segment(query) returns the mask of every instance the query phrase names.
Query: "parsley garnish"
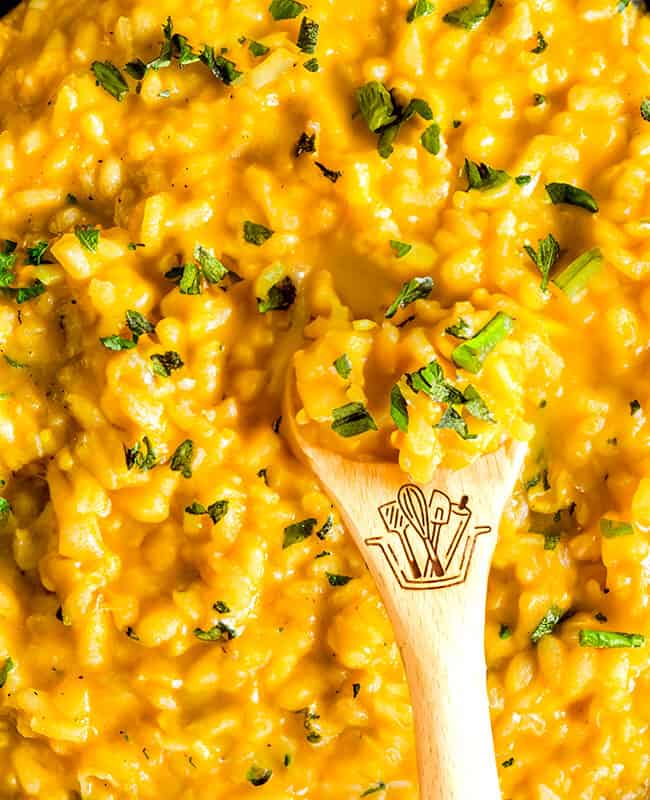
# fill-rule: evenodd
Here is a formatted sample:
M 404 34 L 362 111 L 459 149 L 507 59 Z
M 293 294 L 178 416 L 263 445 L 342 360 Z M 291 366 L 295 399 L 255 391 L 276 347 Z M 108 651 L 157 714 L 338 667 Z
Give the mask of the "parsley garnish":
M 472 329 L 468 322 L 463 318 L 459 318 L 457 322 L 450 326 L 445 328 L 445 332 L 457 338 L 465 340 L 472 338 Z
M 187 439 L 177 446 L 172 456 L 170 463 L 170 469 L 173 471 L 179 471 L 185 479 L 189 479 L 192 475 L 191 465 L 193 456 L 193 440 Z
M 631 415 L 634 415 L 641 409 L 641 405 L 639 401 L 635 399 L 635 400 L 631 401 L 629 405 L 630 405 L 630 411 Z
M 645 637 L 637 633 L 630 633 L 606 631 L 589 629 L 581 629 L 579 632 L 579 643 L 581 647 L 604 648 L 624 648 L 628 647 L 637 648 L 641 647 L 645 645 Z
M 164 39 L 161 48 L 160 55 L 145 66 L 156 71 L 162 68 L 170 66 L 172 58 L 172 45 L 173 25 L 171 17 L 168 17 L 165 23 L 162 27 Z
M 533 96 L 533 101 L 535 106 L 539 106 L 544 104 L 546 103 L 546 99 L 545 95 L 539 93 L 535 93 Z
M 435 11 L 435 5 L 429 0 L 416 0 L 415 4 L 410 8 L 407 14 L 406 19 L 408 23 L 413 23 L 416 19 L 430 15 Z
M 192 515 L 205 515 L 209 516 L 214 525 L 220 522 L 227 514 L 229 507 L 229 500 L 218 500 L 206 507 L 195 501 L 185 508 L 185 512 Z
M 129 92 L 129 88 L 120 70 L 113 64 L 109 61 L 93 61 L 91 65 L 91 69 L 94 74 L 97 86 L 101 86 L 105 91 L 117 100 L 121 102 Z
M 390 399 L 390 411 L 391 417 L 400 432 L 406 433 L 408 430 L 409 416 L 407 403 L 398 384 L 396 384 L 391 388 Z
M 25 263 L 31 265 L 39 265 L 42 263 L 43 257 L 47 251 L 49 246 L 47 241 L 38 241 L 34 246 L 26 248 L 26 253 L 27 257 Z
M 396 258 L 400 259 L 406 256 L 412 249 L 412 245 L 398 240 L 390 240 L 389 244 L 394 253 Z
M 320 66 L 318 60 L 315 58 L 311 58 L 303 63 L 303 67 L 308 71 L 314 73 L 320 71 Z
M 136 346 L 136 341 L 124 338 L 118 335 L 111 335 L 113 336 L 101 337 L 100 340 L 101 344 L 107 349 L 113 351 L 119 351 L 131 349 Z
M 75 226 L 75 234 L 84 249 L 95 254 L 97 252 L 100 236 L 100 230 L 91 226 Z
M 220 621 L 206 631 L 200 628 L 195 628 L 193 632 L 196 638 L 202 641 L 214 642 L 217 641 L 232 641 L 237 635 L 235 630 L 224 622 Z
M 224 601 L 218 599 L 213 605 L 214 610 L 221 614 L 230 613 L 231 609 Z
M 406 381 L 414 393 L 422 392 L 432 399 L 441 403 L 462 404 L 465 400 L 463 393 L 445 380 L 442 368 L 437 361 L 433 360 L 429 364 L 413 373 L 406 373 Z
M 309 518 L 288 526 L 284 530 L 284 536 L 282 549 L 286 549 L 291 546 L 304 540 L 311 536 L 317 524 L 317 519 L 313 518 Z
M 339 376 L 345 380 L 347 380 L 351 374 L 352 366 L 351 362 L 347 354 L 345 352 L 332 363 Z
M 503 640 L 510 639 L 513 634 L 512 630 L 509 626 L 502 623 L 499 630 L 499 638 Z
M 515 325 L 512 317 L 500 311 L 474 336 L 456 347 L 452 352 L 452 359 L 456 365 L 472 373 L 479 373 L 485 359 L 498 343 L 510 333 Z
M 646 121 L 650 121 L 650 98 L 644 98 L 640 105 L 640 109 L 641 117 Z
M 535 251 L 533 247 L 527 244 L 523 248 L 542 274 L 541 291 L 546 291 L 548 286 L 550 271 L 558 259 L 560 254 L 560 245 L 550 232 L 544 239 L 538 241 L 538 252 Z
M 12 509 L 10 503 L 4 498 L 0 497 L 0 521 L 5 521 Z
M 334 587 L 343 586 L 347 585 L 352 579 L 352 577 L 344 575 L 326 572 L 329 584 Z
M 420 138 L 421 143 L 426 151 L 436 156 L 440 151 L 441 147 L 440 134 L 441 133 L 439 125 L 436 123 L 432 123 L 422 134 Z
M 150 356 L 153 366 L 153 373 L 161 377 L 169 377 L 173 371 L 177 370 L 183 367 L 184 363 L 178 353 L 174 351 L 167 351 L 160 354 L 154 354 Z
M 601 252 L 598 248 L 594 248 L 581 255 L 573 261 L 552 280 L 571 300 L 585 288 L 592 277 L 601 270 L 603 262 L 603 257 Z
M 230 85 L 237 81 L 243 73 L 237 69 L 235 63 L 221 55 L 215 55 L 214 48 L 205 44 L 199 58 L 210 70 L 214 76 L 220 80 L 226 85 Z
M 396 298 L 386 311 L 385 318 L 389 319 L 395 316 L 398 310 L 402 309 L 419 299 L 427 299 L 433 288 L 433 279 L 427 275 L 422 277 L 416 277 L 404 283 Z
M 359 683 L 353 683 L 352 687 L 353 693 L 353 698 L 356 699 L 361 689 L 361 684 Z
M 464 418 L 454 409 L 450 406 L 447 406 L 438 422 L 434 427 L 440 429 L 450 429 L 456 432 L 462 439 L 467 440 L 476 439 L 478 435 L 469 433 L 467 424 Z
M 468 183 L 467 192 L 473 189 L 485 191 L 499 187 L 505 184 L 511 177 L 503 170 L 494 169 L 483 162 L 477 163 L 466 158 L 464 166 L 466 176 Z
M 16 242 L 9 240 L 5 240 L 4 248 L 0 255 L 0 287 L 7 287 L 17 278 L 13 270 L 16 260 L 16 256 L 15 251 L 17 246 Z
M 146 435 L 131 448 L 124 447 L 126 466 L 129 471 L 134 467 L 143 472 L 151 469 L 156 466 L 156 455 L 149 439 Z
M 16 300 L 17 303 L 20 304 L 36 298 L 41 295 L 46 291 L 46 286 L 38 279 L 36 279 L 31 286 L 14 289 L 5 289 L 5 292 L 10 291 Z
M 325 177 L 333 183 L 336 183 L 343 174 L 341 171 L 332 170 L 328 168 L 320 162 L 316 161 L 314 163 L 316 167 L 320 170 L 324 177 Z
M 331 427 L 334 432 L 345 438 L 349 438 L 366 432 L 372 430 L 377 430 L 376 423 L 371 415 L 362 403 L 358 402 L 350 402 L 332 411 L 333 421 Z
M 502 762 L 501 767 L 506 768 L 511 767 L 514 763 L 515 760 L 514 757 L 511 757 L 506 760 Z
M 137 58 L 129 62 L 124 66 L 124 70 L 132 79 L 140 81 L 145 77 L 148 66 L 139 58 Z
M 360 796 L 361 798 L 366 797 L 378 792 L 386 789 L 386 784 L 382 781 L 380 781 L 375 784 L 363 792 Z
M 326 539 L 328 535 L 331 531 L 333 527 L 333 517 L 330 513 L 326 520 L 320 529 L 316 532 L 316 536 L 322 541 Z
M 201 273 L 198 267 L 193 263 L 187 263 L 182 266 L 182 272 L 179 283 L 179 289 L 181 294 L 190 295 L 196 295 L 201 294 Z
M 133 335 L 134 341 L 137 342 L 140 336 L 154 333 L 155 329 L 155 325 L 149 321 L 139 312 L 135 310 L 127 310 L 126 315 L 126 322 L 127 326 Z
M 493 423 L 497 422 L 485 402 L 473 385 L 468 385 L 463 392 L 464 396 L 464 406 L 468 413 L 475 418 Z
M 303 153 L 314 153 L 316 149 L 315 141 L 316 143 L 316 137 L 315 133 L 310 135 L 305 132 L 303 132 L 295 146 L 294 153 L 296 157 L 300 157 Z
M 306 6 L 300 2 L 296 2 L 296 0 L 272 0 L 269 10 L 274 20 L 278 21 L 288 19 L 293 19 L 300 15 L 305 10 Z
M 290 308 L 295 302 L 297 291 L 295 285 L 289 276 L 287 276 L 278 282 L 272 285 L 268 291 L 266 298 L 257 298 L 258 311 L 261 313 L 278 310 L 282 311 Z
M 632 535 L 634 532 L 632 525 L 628 522 L 605 518 L 600 519 L 600 531 L 603 537 L 608 538 L 617 538 L 623 536 Z
M 412 99 L 405 108 L 399 106 L 384 85 L 376 81 L 372 81 L 357 89 L 356 93 L 359 109 L 367 124 L 370 131 L 379 135 L 378 144 L 378 150 L 381 158 L 388 158 L 393 151 L 393 144 L 402 125 L 417 114 L 424 119 L 430 122 L 433 118 L 433 113 L 429 105 L 426 101 L 416 98 Z
M 522 186 L 527 184 L 531 182 L 532 178 L 531 175 L 523 174 L 515 177 L 515 182 L 518 186 Z
M 474 0 L 470 4 L 458 8 L 448 13 L 443 16 L 443 21 L 448 24 L 470 30 L 474 30 L 490 13 L 494 4 L 494 0 Z
M 250 40 L 248 47 L 250 53 L 255 57 L 260 57 L 265 55 L 269 52 L 270 48 L 254 40 Z
M 305 16 L 302 18 L 297 43 L 298 48 L 303 52 L 307 54 L 313 54 L 317 48 L 319 33 L 319 24 Z
M 561 620 L 563 615 L 562 610 L 556 605 L 552 605 L 540 621 L 529 637 L 533 644 L 537 644 L 543 637 L 552 633 L 554 629 Z
M 548 46 L 548 45 L 543 35 L 540 31 L 537 31 L 536 37 L 537 39 L 537 43 L 535 47 L 530 51 L 535 54 L 539 54 L 543 52 Z
M 559 182 L 551 182 L 545 186 L 547 193 L 553 204 L 568 204 L 583 208 L 591 213 L 596 213 L 599 209 L 598 205 L 594 198 L 586 191 L 570 184 Z
M 274 231 L 261 224 L 247 220 L 244 222 L 243 229 L 244 240 L 248 243 L 259 247 L 272 237 L 274 233 Z
M 0 689 L 4 687 L 8 678 L 9 673 L 15 668 L 15 664 L 11 657 L 7 657 L 5 660 L 3 665 L 0 669 Z

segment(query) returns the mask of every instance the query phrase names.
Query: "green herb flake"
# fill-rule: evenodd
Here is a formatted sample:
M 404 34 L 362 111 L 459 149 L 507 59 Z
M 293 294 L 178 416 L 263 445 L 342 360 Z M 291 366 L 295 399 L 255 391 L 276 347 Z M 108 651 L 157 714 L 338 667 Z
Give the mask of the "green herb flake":
M 345 352 L 332 363 L 338 375 L 345 380 L 349 379 L 352 369 L 352 365 L 348 356 Z
M 421 135 L 420 140 L 422 145 L 426 151 L 434 155 L 440 154 L 441 146 L 441 141 L 440 137 L 441 131 L 439 125 L 436 123 L 432 123 Z
M 359 683 L 353 683 L 352 685 L 353 695 L 353 699 L 357 698 L 361 689 L 361 684 Z
M 511 757 L 501 763 L 502 768 L 507 768 L 511 767 L 514 763 L 515 760 L 514 757 Z
M 284 311 L 289 309 L 294 303 L 297 295 L 297 291 L 295 285 L 289 276 L 287 276 L 271 286 L 265 298 L 257 298 L 257 303 L 258 311 L 263 314 L 272 311 Z
M 12 509 L 11 504 L 4 498 L 0 497 L 0 521 L 6 521 Z
M 594 248 L 581 255 L 573 261 L 553 279 L 553 283 L 567 295 L 572 300 L 583 291 L 586 287 L 591 278 L 601 270 L 603 263 L 603 257 L 599 248 Z
M 332 414 L 333 420 L 331 427 L 333 431 L 343 438 L 348 438 L 359 435 L 371 430 L 377 430 L 377 426 L 373 418 L 363 404 L 359 402 L 351 402 L 333 410 Z
M 269 52 L 270 48 L 254 40 L 250 40 L 248 47 L 250 53 L 256 58 L 261 57 L 265 55 Z
M 347 585 L 352 579 L 352 577 L 344 575 L 326 572 L 329 584 L 334 587 L 338 587 Z
M 283 764 L 285 768 L 289 767 L 292 761 L 292 757 L 291 754 L 287 753 L 284 756 L 283 760 Z
M 213 524 L 220 522 L 226 515 L 229 509 L 229 500 L 218 500 L 206 507 L 195 501 L 185 508 L 185 512 L 189 514 L 198 516 L 203 515 L 209 516 Z
M 318 42 L 319 34 L 319 24 L 305 16 L 302 19 L 297 41 L 297 46 L 303 53 L 312 54 L 315 52 Z
M 144 79 L 148 68 L 146 63 L 138 58 L 129 62 L 124 66 L 124 70 L 129 76 L 135 80 L 140 81 Z
M 192 475 L 192 471 L 191 467 L 193 456 L 194 445 L 192 440 L 187 439 L 178 445 L 171 458 L 170 467 L 172 471 L 180 472 L 184 478 L 189 479 Z
M 182 273 L 179 283 L 179 289 L 181 294 L 190 295 L 197 295 L 201 294 L 201 273 L 198 267 L 192 263 L 183 264 Z
M 178 58 L 179 66 L 181 68 L 200 60 L 200 54 L 193 51 L 193 50 L 186 37 L 179 34 L 175 34 L 172 38 L 172 50 L 174 55 Z
M 466 401 L 463 393 L 446 380 L 441 365 L 434 359 L 429 364 L 413 373 L 406 373 L 406 381 L 414 393 L 422 392 L 438 403 L 462 404 Z
M 321 528 L 316 532 L 316 536 L 321 540 L 325 540 L 331 531 L 333 527 L 333 521 L 334 523 L 333 515 L 329 514 L 325 522 Z
M 274 20 L 278 21 L 280 20 L 293 19 L 297 17 L 305 10 L 306 6 L 303 4 L 294 0 L 272 0 L 272 1 L 269 7 L 269 11 Z
M 163 40 L 160 53 L 158 57 L 147 64 L 146 67 L 156 71 L 162 68 L 170 67 L 173 54 L 172 46 L 173 24 L 170 16 L 162 27 L 163 35 Z
M 15 668 L 15 664 L 11 657 L 7 657 L 4 662 L 4 663 L 0 669 L 0 689 L 4 688 L 10 672 Z
M 222 262 L 214 256 L 213 252 L 201 245 L 197 245 L 194 252 L 194 257 L 202 269 L 205 279 L 211 284 L 218 284 L 227 276 L 228 270 Z
M 545 636 L 551 634 L 562 618 L 563 614 L 562 610 L 556 605 L 552 605 L 539 622 L 533 631 L 530 635 L 531 643 L 536 644 Z
M 391 417 L 398 430 L 404 433 L 408 432 L 409 416 L 407 403 L 399 386 L 396 384 L 391 388 L 390 399 L 390 411 Z
M 411 7 L 407 13 L 406 19 L 408 23 L 412 23 L 417 19 L 431 15 L 435 10 L 435 5 L 429 0 L 416 0 L 415 4 Z
M 244 222 L 243 229 L 244 240 L 248 243 L 258 247 L 261 246 L 273 236 L 274 231 L 261 224 L 247 220 Z
M 640 105 L 640 110 L 641 116 L 645 122 L 646 121 L 650 122 L 650 98 L 645 97 L 642 101 Z
M 467 424 L 463 417 L 454 409 L 449 405 L 445 410 L 437 424 L 434 427 L 438 429 L 449 429 L 455 431 L 462 440 L 468 440 L 477 439 L 476 435 L 469 432 Z
M 92 61 L 91 68 L 96 80 L 96 85 L 102 88 L 120 103 L 129 92 L 129 88 L 120 70 L 113 64 L 109 61 Z
M 91 226 L 75 226 L 75 234 L 84 249 L 92 253 L 96 253 L 97 251 L 100 237 L 100 233 L 99 229 Z
M 500 310 L 475 336 L 459 345 L 452 352 L 452 359 L 457 366 L 473 373 L 478 373 L 481 369 L 486 358 L 493 349 L 514 329 L 514 319 Z
M 465 408 L 470 415 L 477 419 L 492 423 L 496 423 L 496 419 L 492 414 L 488 407 L 474 386 L 468 385 L 463 392 L 465 399 Z
M 33 281 L 32 286 L 18 288 L 12 291 L 13 294 L 17 303 L 20 304 L 27 302 L 40 296 L 46 291 L 46 285 L 38 279 Z
M 153 372 L 158 376 L 163 377 L 167 377 L 171 376 L 172 372 L 183 367 L 184 363 L 178 353 L 174 351 L 167 351 L 163 353 L 150 355 L 150 359 L 153 365 Z
M 631 401 L 629 405 L 630 405 L 630 413 L 631 415 L 635 415 L 639 411 L 641 410 L 641 405 L 639 401 L 635 399 L 635 400 Z
M 632 525 L 628 522 L 610 519 L 608 518 L 604 518 L 600 520 L 600 531 L 602 536 L 606 538 L 616 538 L 624 536 L 632 535 L 634 532 Z
M 499 638 L 502 640 L 506 640 L 512 637 L 513 633 L 512 629 L 508 625 L 501 623 L 499 630 Z
M 231 609 L 224 601 L 218 599 L 213 605 L 213 609 L 218 613 L 223 614 L 230 613 Z
M 560 245 L 550 232 L 544 239 L 538 240 L 538 252 L 530 245 L 524 245 L 524 249 L 542 275 L 541 290 L 546 292 L 548 285 L 550 272 L 560 255 Z
M 380 781 L 375 784 L 367 789 L 360 796 L 361 798 L 369 796 L 378 792 L 386 790 L 387 786 L 383 781 Z
M 227 642 L 233 640 L 237 635 L 235 630 L 224 622 L 220 621 L 213 626 L 206 630 L 199 628 L 195 628 L 193 632 L 196 638 L 202 641 L 211 642 Z
M 313 518 L 308 518 L 296 523 L 292 524 L 284 528 L 284 536 L 282 548 L 283 550 L 310 537 L 314 531 L 317 524 L 317 519 Z
M 395 316 L 398 310 L 403 309 L 417 300 L 428 298 L 433 288 L 434 283 L 432 278 L 427 275 L 422 277 L 416 277 L 404 283 L 401 288 L 397 296 L 385 313 L 385 318 L 389 319 Z
M 637 633 L 629 633 L 608 631 L 589 629 L 581 629 L 579 632 L 579 642 L 580 646 L 602 649 L 607 648 L 638 648 L 645 646 L 645 637 Z
M 523 174 L 522 175 L 516 176 L 514 180 L 517 186 L 522 186 L 526 185 L 531 182 L 532 178 L 529 174 Z
M 383 84 L 377 81 L 372 81 L 357 89 L 356 93 L 359 109 L 371 132 L 376 132 L 397 120 L 392 96 Z
M 311 58 L 303 63 L 303 67 L 309 72 L 315 73 L 320 70 L 320 66 L 318 60 L 315 58 Z
M 146 435 L 131 448 L 124 447 L 126 466 L 129 471 L 135 467 L 142 472 L 148 471 L 156 466 L 156 454 L 152 446 L 150 439 Z
M 320 171 L 322 175 L 333 183 L 335 183 L 342 177 L 343 173 L 340 171 L 330 169 L 320 162 L 316 161 L 315 160 L 314 164 Z
M 140 336 L 147 334 L 153 334 L 155 331 L 155 325 L 148 320 L 139 312 L 135 310 L 126 310 L 126 325 L 133 335 L 134 341 L 137 342 Z
M 294 148 L 294 156 L 297 158 L 306 153 L 314 153 L 316 149 L 316 135 L 314 134 L 309 135 L 305 132 L 302 132 Z
M 584 209 L 592 213 L 596 213 L 599 209 L 598 205 L 594 198 L 586 191 L 570 184 L 559 182 L 551 182 L 545 186 L 547 193 L 553 204 L 566 204 L 576 206 Z
M 71 193 L 67 193 L 66 196 L 66 202 L 71 205 L 76 205 L 78 201 L 75 195 Z
M 459 318 L 457 322 L 450 326 L 445 328 L 445 332 L 452 336 L 459 339 L 466 340 L 472 338 L 472 328 L 468 322 L 463 318 Z
M 474 0 L 469 4 L 458 8 L 448 13 L 443 16 L 443 21 L 448 24 L 468 30 L 475 30 L 491 12 L 494 4 L 494 0 Z
M 541 31 L 537 31 L 536 35 L 537 43 L 535 47 L 529 51 L 535 54 L 539 54 L 543 52 L 549 46 L 545 39 Z
M 474 190 L 487 191 L 502 186 L 510 180 L 508 173 L 503 170 L 495 169 L 483 162 L 474 162 L 466 158 L 464 165 L 464 169 L 468 184 L 466 191 Z
M 398 240 L 390 240 L 389 244 L 394 253 L 395 257 L 399 259 L 403 258 L 410 253 L 412 249 L 412 245 L 402 242 Z
M 26 248 L 26 253 L 27 257 L 25 263 L 31 265 L 39 265 L 43 262 L 43 258 L 48 249 L 49 245 L 47 241 L 38 241 L 34 246 Z
M 533 100 L 534 106 L 540 106 L 545 104 L 546 103 L 546 99 L 545 95 L 539 93 L 535 93 L 533 96 Z
M 243 73 L 237 69 L 235 63 L 221 55 L 215 55 L 214 48 L 205 44 L 199 57 L 201 62 L 205 64 L 210 70 L 214 76 L 228 86 L 232 85 L 240 78 Z
M 133 340 L 124 338 L 118 335 L 111 335 L 113 336 L 100 337 L 101 344 L 107 349 L 113 351 L 120 351 L 132 349 L 136 346 L 136 342 Z

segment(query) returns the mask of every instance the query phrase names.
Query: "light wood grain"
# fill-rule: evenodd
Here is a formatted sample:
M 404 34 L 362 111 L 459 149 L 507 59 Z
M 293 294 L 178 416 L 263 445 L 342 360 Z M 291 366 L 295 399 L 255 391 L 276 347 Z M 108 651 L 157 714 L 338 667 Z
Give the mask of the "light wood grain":
M 388 534 L 378 508 L 396 499 L 401 487 L 412 482 L 395 464 L 355 463 L 311 445 L 301 437 L 290 400 L 285 403 L 285 428 L 294 450 L 312 469 L 337 507 L 373 575 L 393 625 L 404 662 L 413 705 L 420 780 L 420 800 L 500 800 L 487 699 L 484 648 L 484 618 L 488 574 L 503 507 L 520 472 L 526 447 L 515 442 L 459 471 L 438 470 L 430 484 L 420 487 L 427 502 L 436 488 L 457 505 L 465 496 L 472 516 L 455 558 L 458 563 L 462 547 L 474 545 L 465 580 L 442 588 L 421 588 L 423 579 L 391 566 L 380 541 L 390 542 L 392 550 L 408 567 L 410 546 L 398 534 Z M 438 503 L 425 510 L 416 488 L 402 495 L 407 513 L 398 518 L 419 551 L 419 570 L 432 549 L 432 541 L 419 541 L 415 529 L 421 516 L 429 514 L 428 531 L 436 530 L 432 517 Z M 432 559 L 425 562 L 429 582 L 446 580 Z M 455 519 L 466 512 L 456 505 Z M 444 515 L 444 498 L 440 497 L 440 516 Z M 391 505 L 386 516 L 398 514 Z M 437 548 L 444 561 L 445 546 Z

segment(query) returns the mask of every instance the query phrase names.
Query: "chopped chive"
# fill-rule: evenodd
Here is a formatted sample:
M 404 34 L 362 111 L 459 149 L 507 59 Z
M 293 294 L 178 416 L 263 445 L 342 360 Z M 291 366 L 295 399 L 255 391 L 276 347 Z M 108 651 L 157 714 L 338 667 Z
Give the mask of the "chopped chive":
M 416 277 L 404 283 L 401 288 L 397 296 L 385 313 L 385 318 L 389 319 L 395 316 L 398 310 L 402 309 L 419 299 L 427 299 L 433 288 L 433 279 L 427 275 L 422 277 Z
M 408 430 L 409 416 L 407 403 L 398 384 L 396 384 L 391 388 L 390 399 L 390 411 L 391 417 L 399 431 L 406 433 Z
M 356 436 L 371 430 L 377 430 L 377 426 L 373 418 L 363 404 L 359 402 L 350 402 L 332 411 L 333 422 L 331 426 L 332 430 L 340 436 L 346 438 Z
M 608 538 L 616 538 L 634 534 L 633 526 L 628 522 L 604 518 L 600 520 L 600 531 L 603 537 Z
M 452 351 L 452 359 L 457 366 L 473 373 L 479 372 L 486 358 L 499 342 L 503 340 L 514 328 L 514 319 L 505 313 L 500 311 L 472 338 L 463 342 Z
M 119 69 L 109 61 L 92 61 L 91 68 L 96 80 L 96 85 L 102 88 L 120 103 L 129 92 L 129 87 Z
M 645 638 L 642 634 L 635 633 L 615 632 L 590 629 L 581 629 L 579 632 L 579 643 L 581 647 L 604 648 L 638 648 L 645 645 Z
M 559 288 L 571 299 L 575 298 L 581 291 L 585 289 L 590 279 L 601 270 L 603 262 L 603 257 L 599 248 L 594 248 L 581 255 L 573 261 L 553 279 L 553 283 Z
M 533 644 L 537 644 L 544 636 L 551 634 L 564 615 L 562 611 L 557 605 L 552 605 L 539 622 L 531 634 L 530 638 Z
M 313 518 L 309 518 L 288 526 L 284 528 L 284 536 L 282 549 L 286 549 L 295 544 L 305 540 L 311 536 L 317 524 L 317 519 Z

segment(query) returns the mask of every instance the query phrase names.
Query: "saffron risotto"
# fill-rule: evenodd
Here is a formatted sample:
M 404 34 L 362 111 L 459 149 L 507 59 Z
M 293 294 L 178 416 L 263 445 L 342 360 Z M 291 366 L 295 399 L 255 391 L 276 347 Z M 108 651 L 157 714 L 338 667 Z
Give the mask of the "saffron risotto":
M 277 798 L 415 800 L 418 796 L 410 702 L 397 646 L 368 571 L 315 478 L 293 458 L 282 436 L 281 397 L 294 366 L 305 434 L 352 458 L 397 459 L 414 480 L 427 481 L 436 465 L 462 466 L 511 436 L 530 443 L 528 461 L 502 524 L 490 579 L 486 627 L 489 699 L 504 800 L 640 800 L 650 793 L 650 558 L 650 452 L 648 360 L 650 293 L 650 18 L 641 6 L 614 0 L 476 0 L 461 9 L 457 0 L 312 0 L 183 0 L 28 0 L 0 21 L 0 688 L 0 797 L 72 800 Z

